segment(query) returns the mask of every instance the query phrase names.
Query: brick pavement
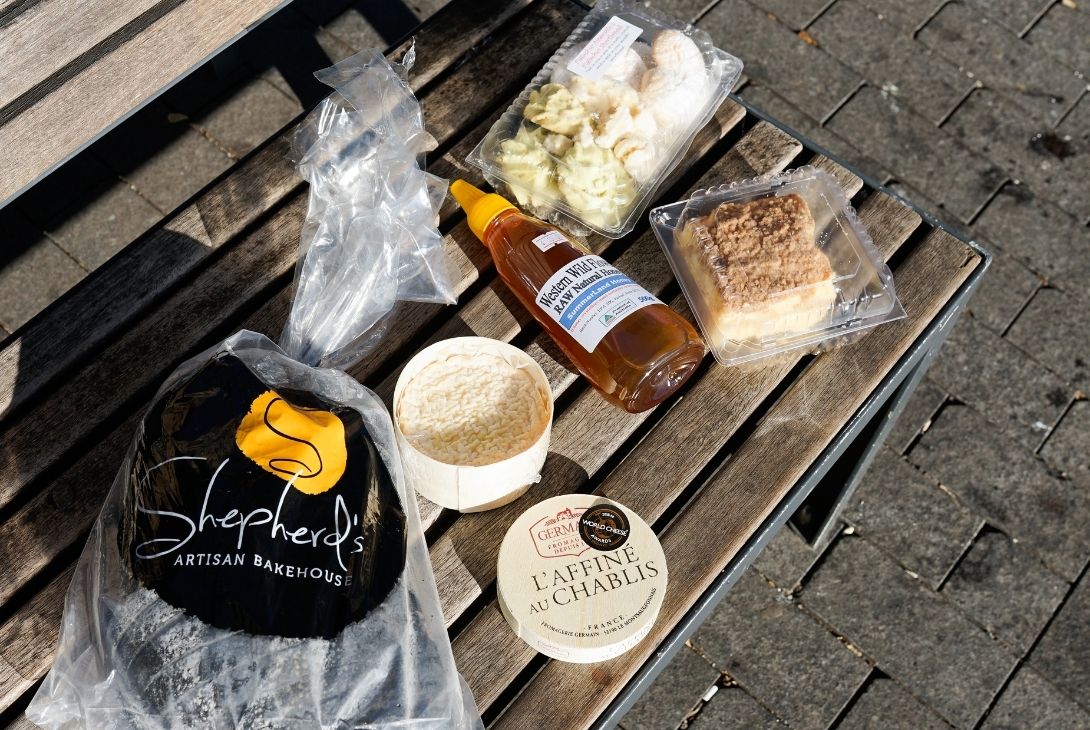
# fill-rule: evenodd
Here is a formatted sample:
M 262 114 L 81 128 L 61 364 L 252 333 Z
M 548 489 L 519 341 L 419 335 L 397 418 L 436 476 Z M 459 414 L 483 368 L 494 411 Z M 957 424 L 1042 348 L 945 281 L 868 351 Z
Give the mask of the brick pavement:
M 913 0 L 721 0 L 710 7 L 668 1 L 746 61 L 749 80 L 740 96 L 984 242 L 996 253 L 996 264 L 844 513 L 844 531 L 819 551 L 787 529 L 777 537 L 658 682 L 670 688 L 668 704 L 654 687 L 621 723 L 626 729 L 687 727 L 908 728 L 1090 728 L 1090 432 L 1090 205 L 1090 93 L 1090 3 L 1085 0 Z M 709 680 L 707 665 L 721 673 Z
M 818 551 L 789 529 L 781 533 L 623 723 L 624 728 L 947 728 L 1090 728 L 1090 535 L 1090 403 L 1085 400 L 1090 378 L 1090 125 L 1090 0 L 654 0 L 653 4 L 694 21 L 746 62 L 748 80 L 739 95 L 860 169 L 988 243 L 997 262 L 843 516 L 844 531 Z M 295 3 L 0 212 L 9 244 L 0 263 L 0 335 L 13 330 L 325 94 L 309 72 L 367 46 L 392 44 L 442 4 L 442 0 L 389 3 L 312 0 Z

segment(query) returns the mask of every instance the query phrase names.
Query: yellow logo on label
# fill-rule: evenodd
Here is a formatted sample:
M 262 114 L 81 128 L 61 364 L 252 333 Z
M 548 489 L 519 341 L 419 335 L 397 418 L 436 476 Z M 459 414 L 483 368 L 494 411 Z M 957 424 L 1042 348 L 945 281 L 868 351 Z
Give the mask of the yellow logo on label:
M 236 432 L 236 443 L 241 451 L 263 469 L 286 481 L 291 482 L 296 489 L 311 495 L 322 493 L 335 485 L 344 473 L 347 459 L 344 425 L 336 415 L 325 410 L 304 408 L 292 405 L 272 391 L 267 391 L 255 399 Z

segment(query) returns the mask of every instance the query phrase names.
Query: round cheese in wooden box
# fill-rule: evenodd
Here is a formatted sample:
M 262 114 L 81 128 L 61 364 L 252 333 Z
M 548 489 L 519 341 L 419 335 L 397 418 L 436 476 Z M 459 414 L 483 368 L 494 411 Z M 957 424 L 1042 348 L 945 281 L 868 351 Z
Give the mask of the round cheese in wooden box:
M 494 508 L 514 500 L 540 479 L 540 471 L 548 452 L 553 412 L 552 389 L 541 367 L 522 350 L 488 337 L 461 337 L 440 341 L 419 352 L 406 364 L 396 384 L 392 409 L 396 438 L 407 482 L 422 496 L 446 508 L 468 513 Z
M 518 636 L 544 655 L 567 662 L 588 663 L 608 660 L 629 650 L 648 634 L 659 612 L 667 584 L 667 571 L 664 554 L 655 533 L 637 514 L 616 502 L 592 495 L 574 494 L 550 498 L 526 510 L 509 529 L 500 548 L 497 569 L 497 590 L 500 609 Z

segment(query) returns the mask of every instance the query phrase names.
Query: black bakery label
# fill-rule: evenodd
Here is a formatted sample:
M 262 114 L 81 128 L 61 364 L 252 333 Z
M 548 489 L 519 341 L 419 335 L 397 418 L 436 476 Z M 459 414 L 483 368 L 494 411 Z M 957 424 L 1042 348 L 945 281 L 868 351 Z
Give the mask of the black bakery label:
M 216 627 L 266 635 L 330 638 L 380 604 L 398 580 L 405 563 L 405 517 L 396 490 L 360 415 L 353 409 L 327 401 L 308 391 L 270 388 L 233 355 L 222 352 L 159 398 L 148 412 L 134 458 L 119 541 L 132 575 L 171 604 Z

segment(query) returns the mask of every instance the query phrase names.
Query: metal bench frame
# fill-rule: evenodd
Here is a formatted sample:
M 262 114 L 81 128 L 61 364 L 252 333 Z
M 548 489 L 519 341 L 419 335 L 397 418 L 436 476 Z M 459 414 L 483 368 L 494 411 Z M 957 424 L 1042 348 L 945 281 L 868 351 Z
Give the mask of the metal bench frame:
M 803 143 L 806 148 L 834 160 L 864 180 L 866 185 L 899 199 L 918 213 L 928 223 L 949 233 L 981 255 L 983 262 L 962 285 L 954 296 L 856 413 L 720 574 L 710 588 L 691 608 L 649 659 L 592 726 L 597 729 L 613 728 L 651 686 L 684 645 L 710 616 L 744 572 L 830 473 L 848 475 L 835 491 L 831 507 L 821 518 L 819 527 L 810 543 L 815 550 L 823 550 L 839 530 L 841 512 L 851 499 L 871 464 L 955 325 L 992 261 L 991 253 L 974 241 L 961 235 L 932 214 L 887 188 L 805 136 L 733 95 L 732 100 L 746 107 L 749 112 L 780 128 Z

